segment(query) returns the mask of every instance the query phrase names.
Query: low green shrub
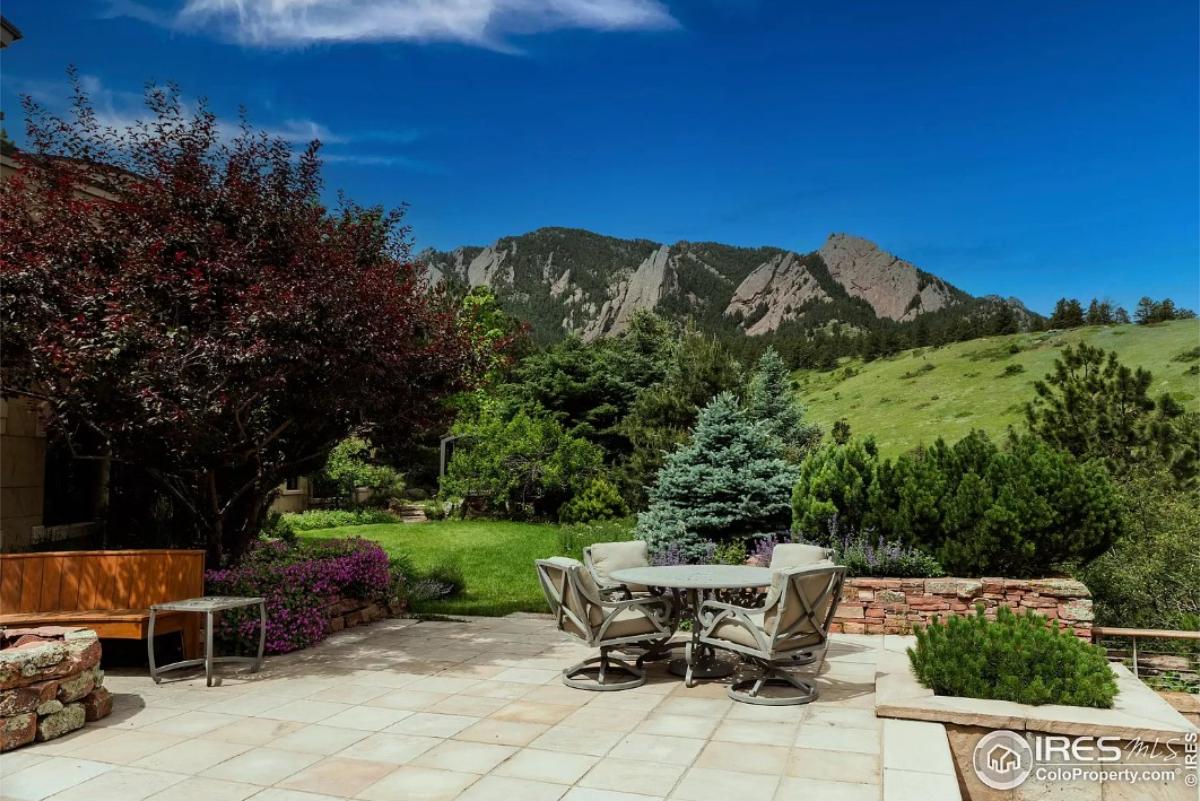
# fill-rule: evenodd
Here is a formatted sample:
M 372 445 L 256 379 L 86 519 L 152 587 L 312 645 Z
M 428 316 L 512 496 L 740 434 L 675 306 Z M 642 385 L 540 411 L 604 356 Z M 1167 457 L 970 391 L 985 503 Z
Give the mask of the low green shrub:
M 344 498 L 351 498 L 359 487 L 369 487 L 373 501 L 385 504 L 390 500 L 404 500 L 405 483 L 403 474 L 389 466 L 375 461 L 372 446 L 364 439 L 352 436 L 341 441 L 332 450 L 321 475 L 337 489 L 338 494 Z
M 906 372 L 901 375 L 901 379 L 914 379 L 923 375 L 936 369 L 936 365 L 927 362 L 922 364 L 919 368 Z
M 1031 610 L 1019 616 L 1006 607 L 998 607 L 995 620 L 988 620 L 980 604 L 974 617 L 951 617 L 945 624 L 936 619 L 926 627 L 916 629 L 917 646 L 907 649 L 911 665 L 919 682 L 939 695 L 1001 700 L 1034 705 L 1050 704 L 1110 708 L 1118 688 L 1104 651 L 1051 624 Z
M 741 565 L 746 563 L 748 555 L 747 548 L 745 542 L 740 540 L 736 540 L 717 544 L 714 550 L 712 561 L 718 564 Z
M 564 523 L 579 523 L 625 517 L 629 515 L 629 508 L 616 487 L 603 477 L 596 477 L 579 493 L 563 504 L 559 511 L 559 522 Z
M 316 509 L 298 513 L 283 514 L 274 527 L 275 535 L 285 539 L 292 537 L 297 532 L 339 527 L 344 526 L 399 522 L 399 518 L 393 513 L 387 510 L 375 508 L 361 508 L 357 509 Z
M 430 520 L 444 520 L 447 516 L 447 506 L 446 502 L 440 500 L 434 499 L 425 502 L 422 506 L 426 518 Z
M 1004 377 L 1022 374 L 1025 372 L 1025 367 L 1021 364 L 1011 364 L 1006 366 L 1004 370 L 1000 375 Z
M 1082 461 L 1031 436 L 1010 436 L 1001 448 L 977 430 L 952 445 L 940 440 L 890 460 L 880 458 L 872 440 L 822 448 L 804 460 L 793 496 L 793 530 L 797 536 L 819 540 L 827 536 L 832 518 L 853 531 L 873 530 L 889 541 L 898 541 L 931 554 L 950 575 L 1027 577 L 1043 575 L 1073 564 L 1085 564 L 1105 552 L 1124 532 L 1123 500 L 1102 465 Z
M 1170 477 L 1158 472 L 1133 476 L 1121 490 L 1126 502 L 1126 533 L 1108 552 L 1074 573 L 1092 592 L 1096 625 L 1104 626 L 1161 629 L 1194 630 L 1200 617 L 1200 560 L 1196 556 L 1197 534 L 1200 530 L 1200 496 L 1193 492 L 1173 490 Z

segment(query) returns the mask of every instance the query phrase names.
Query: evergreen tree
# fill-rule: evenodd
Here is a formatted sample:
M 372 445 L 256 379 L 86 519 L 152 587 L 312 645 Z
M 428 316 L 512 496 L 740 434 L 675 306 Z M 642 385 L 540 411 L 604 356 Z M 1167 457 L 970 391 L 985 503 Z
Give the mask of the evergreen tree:
M 1130 324 L 1131 320 L 1128 312 L 1123 306 L 1118 306 L 1115 310 L 1113 316 L 1113 322 L 1117 325 L 1125 325 Z
M 1081 304 L 1076 298 L 1061 298 L 1057 302 L 1049 323 L 1051 329 L 1066 329 L 1084 326 L 1084 312 Z
M 1157 305 L 1149 296 L 1143 296 L 1138 302 L 1134 315 L 1135 322 L 1143 326 L 1157 321 L 1158 310 Z
M 828 445 L 813 452 L 802 462 L 792 498 L 793 516 L 793 530 L 800 536 L 819 539 L 828 532 L 832 520 L 836 517 L 840 525 L 852 531 L 860 531 L 869 512 L 868 494 L 873 483 L 879 453 L 872 438 L 861 442 L 855 442 L 845 445 Z
M 702 406 L 723 390 L 741 391 L 742 368 L 726 347 L 717 339 L 704 334 L 689 323 L 672 352 L 665 376 L 659 383 L 640 394 L 617 429 L 631 442 L 632 452 L 621 464 L 620 475 L 623 491 L 631 506 L 640 507 L 643 501 L 643 488 L 662 465 L 666 454 L 686 440 Z
M 797 470 L 782 458 L 777 442 L 739 406 L 733 394 L 725 392 L 714 398 L 701 412 L 691 440 L 668 456 L 649 495 L 649 510 L 639 515 L 636 535 L 647 542 L 654 553 L 663 551 L 673 544 L 687 558 L 701 558 L 706 552 L 706 543 L 737 540 L 786 528 L 790 512 L 788 501 Z
M 1166 394 L 1155 400 L 1149 396 L 1153 375 L 1143 368 L 1131 369 L 1118 361 L 1116 353 L 1082 344 L 1078 348 L 1066 347 L 1053 372 L 1035 384 L 1036 398 L 1025 407 L 1029 430 L 1045 441 L 1082 459 L 1101 458 L 1115 475 L 1123 475 L 1137 467 L 1166 468 L 1185 486 L 1196 481 L 1200 422 Z
M 1001 301 L 991 319 L 991 333 L 995 335 L 1005 335 L 1018 333 L 1020 329 L 1018 317 L 1009 303 Z
M 768 348 L 760 358 L 748 384 L 745 402 L 745 410 L 751 420 L 759 422 L 767 432 L 782 444 L 784 456 L 790 461 L 798 462 L 808 450 L 816 444 L 820 436 L 820 430 L 816 425 L 804 422 L 804 407 L 799 403 L 791 386 L 790 375 L 781 357 L 773 348 Z

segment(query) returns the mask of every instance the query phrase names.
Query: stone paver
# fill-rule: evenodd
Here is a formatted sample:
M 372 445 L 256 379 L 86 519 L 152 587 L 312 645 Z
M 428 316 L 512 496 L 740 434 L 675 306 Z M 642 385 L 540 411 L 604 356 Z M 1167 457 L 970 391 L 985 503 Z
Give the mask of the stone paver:
M 314 649 L 270 659 L 259 675 L 224 674 L 221 686 L 206 688 L 194 677 L 157 685 L 137 671 L 111 671 L 106 682 L 114 694 L 113 716 L 59 741 L 37 744 L 0 758 L 2 798 L 22 801 L 85 799 L 132 801 L 321 801 L 334 798 L 361 801 L 703 801 L 732 798 L 772 801 L 802 797 L 882 801 L 886 776 L 896 773 L 894 794 L 912 789 L 914 777 L 897 772 L 916 741 L 903 727 L 895 729 L 898 753 L 889 763 L 881 746 L 890 731 L 874 717 L 874 672 L 887 638 L 835 634 L 827 663 L 816 681 L 822 695 L 817 704 L 789 707 L 753 706 L 731 702 L 722 683 L 704 682 L 689 690 L 659 662 L 648 665 L 649 682 L 632 692 L 590 693 L 562 685 L 560 670 L 593 652 L 555 630 L 547 616 L 435 621 L 391 620 L 335 634 Z M 946 788 L 928 786 L 921 798 L 932 801 Z

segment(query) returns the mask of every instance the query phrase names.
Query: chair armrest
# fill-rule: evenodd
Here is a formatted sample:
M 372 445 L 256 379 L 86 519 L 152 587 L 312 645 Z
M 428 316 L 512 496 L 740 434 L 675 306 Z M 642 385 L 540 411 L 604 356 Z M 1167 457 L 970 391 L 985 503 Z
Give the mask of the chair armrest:
M 700 627 L 699 635 L 702 639 L 711 637 L 716 628 L 725 622 L 746 629 L 763 652 L 771 651 L 768 635 L 750 618 L 749 614 L 762 612 L 763 608 L 749 608 L 723 602 L 709 600 L 702 603 L 697 611 L 696 622 Z
M 613 600 L 627 600 L 633 597 L 626 586 L 622 584 L 613 584 L 611 585 L 598 585 L 599 592 L 602 598 L 606 601 Z
M 663 606 L 669 613 L 674 606 L 669 596 L 652 596 L 647 597 L 631 598 L 611 601 L 607 600 L 602 604 L 603 608 L 617 611 L 624 608 L 637 607 L 639 606 L 644 607 Z
M 719 610 L 726 610 L 737 613 L 737 612 L 744 613 L 762 611 L 762 607 L 745 607 L 725 602 L 709 599 L 703 601 L 697 611 L 697 616 L 703 611 L 708 609 Z

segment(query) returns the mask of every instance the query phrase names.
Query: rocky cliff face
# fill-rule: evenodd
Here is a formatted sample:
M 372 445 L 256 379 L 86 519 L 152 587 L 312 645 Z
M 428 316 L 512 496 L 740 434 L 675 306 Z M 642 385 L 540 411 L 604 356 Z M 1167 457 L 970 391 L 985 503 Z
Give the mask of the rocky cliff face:
M 745 322 L 745 334 L 758 335 L 776 330 L 782 322 L 798 318 L 802 306 L 809 301 L 827 301 L 831 298 L 820 286 L 816 278 L 795 253 L 785 252 L 758 266 L 738 285 L 725 311 L 727 315 L 740 315 Z
M 654 310 L 669 316 L 692 316 L 702 322 L 754 336 L 776 331 L 785 323 L 802 321 L 814 305 L 860 299 L 869 305 L 876 316 L 902 322 L 974 298 L 860 237 L 834 233 L 815 253 L 804 254 L 772 248 L 740 248 L 714 243 L 679 242 L 670 246 L 645 240 L 621 240 L 575 229 L 547 228 L 516 237 L 506 237 L 487 247 L 463 247 L 450 252 L 422 253 L 434 280 L 451 280 L 471 287 L 489 285 L 511 312 L 531 322 L 538 338 L 551 339 L 573 332 L 587 339 L 622 332 L 638 310 Z
M 861 238 L 844 234 L 832 234 L 819 251 L 833 279 L 842 285 L 851 296 L 861 298 L 869 303 L 878 317 L 901 321 L 913 319 L 921 313 L 935 311 L 960 299 L 963 294 L 940 279 L 880 249 L 873 243 Z

